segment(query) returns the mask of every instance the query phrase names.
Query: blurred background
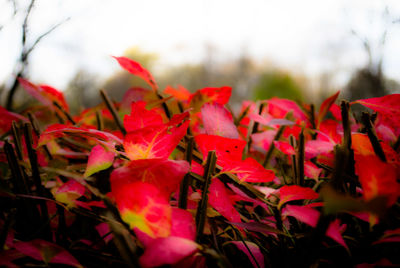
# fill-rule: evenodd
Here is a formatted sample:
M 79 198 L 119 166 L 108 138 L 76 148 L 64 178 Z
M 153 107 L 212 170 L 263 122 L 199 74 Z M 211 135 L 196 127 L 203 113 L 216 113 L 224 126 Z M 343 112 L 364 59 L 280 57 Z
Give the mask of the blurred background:
M 12 108 L 17 111 L 24 109 L 33 100 L 22 90 L 18 89 L 17 76 L 25 77 L 35 83 L 45 83 L 63 91 L 69 101 L 73 114 L 86 107 L 94 106 L 100 102 L 98 89 L 105 89 L 117 102 L 130 86 L 146 86 L 120 68 L 111 55 L 129 57 L 139 62 L 151 71 L 162 90 L 168 85 L 175 87 L 181 85 L 192 91 L 205 87 L 231 86 L 233 90 L 231 104 L 234 109 L 244 99 L 264 99 L 274 96 L 319 104 L 325 98 L 337 90 L 341 90 L 340 98 L 352 100 L 400 92 L 400 2 L 379 0 L 314 0 L 297 1 L 293 0 L 250 0 L 245 2 L 237 0 L 112 0 L 0 0 L 0 105 L 7 106 L 11 91 L 13 96 Z

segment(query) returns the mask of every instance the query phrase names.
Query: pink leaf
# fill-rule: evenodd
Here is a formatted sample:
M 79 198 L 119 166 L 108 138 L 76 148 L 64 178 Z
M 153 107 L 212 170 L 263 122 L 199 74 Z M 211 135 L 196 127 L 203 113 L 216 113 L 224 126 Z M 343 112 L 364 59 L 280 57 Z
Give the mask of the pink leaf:
M 182 209 L 173 207 L 172 210 L 172 217 L 171 236 L 174 236 L 184 238 L 191 240 L 194 240 L 196 235 L 196 227 L 195 222 L 192 215 L 189 211 Z
M 274 141 L 274 144 L 277 149 L 285 154 L 291 156 L 289 155 L 294 155 L 296 154 L 295 150 L 288 142 L 278 141 Z
M 171 236 L 166 238 L 160 238 L 156 239 L 149 244 L 146 248 L 144 254 L 139 258 L 140 264 L 144 267 L 154 267 L 164 265 L 171 265 L 175 264 L 184 258 L 196 252 L 198 248 L 198 244 L 190 240 L 179 237 Z
M 220 104 L 216 103 L 207 103 L 202 106 L 201 111 L 202 118 L 204 127 L 207 134 L 212 135 L 216 135 L 225 137 L 235 139 L 239 138 L 239 134 L 236 127 L 233 122 L 232 116 L 228 110 Z
M 317 193 L 312 189 L 307 187 L 302 187 L 297 185 L 293 185 L 287 186 L 289 185 L 283 185 L 279 190 L 280 196 L 280 200 L 278 204 L 278 209 L 280 209 L 283 204 L 290 201 L 308 199 L 315 199 L 319 197 L 319 194 Z
M 304 166 L 304 172 L 307 177 L 317 180 L 318 179 L 320 174 L 322 171 L 322 169 L 317 167 L 315 164 L 310 161 L 305 161 Z
M 307 121 L 307 117 L 305 114 L 296 102 L 290 100 L 277 98 L 278 97 L 274 97 L 267 101 L 268 103 L 268 113 L 277 118 L 283 118 L 285 117 L 287 113 L 292 112 L 294 117 L 303 121 Z
M 39 261 L 43 261 L 46 263 L 51 263 L 64 264 L 73 266 L 78 267 L 83 267 L 79 263 L 71 254 L 61 247 L 55 244 L 40 239 L 36 239 L 28 242 L 18 242 L 14 244 L 15 249 L 24 254 L 34 259 Z
M 125 57 L 117 57 L 113 56 L 118 62 L 122 68 L 123 68 L 132 74 L 137 76 L 139 77 L 149 84 L 154 90 L 157 89 L 157 85 L 152 75 L 149 71 L 144 68 L 137 62 Z
M 306 142 L 305 147 L 305 157 L 306 159 L 310 159 L 315 157 L 321 154 L 332 152 L 334 148 L 335 144 L 335 143 L 329 141 L 317 140 L 311 140 Z
M 108 168 L 112 165 L 114 159 L 115 153 L 113 152 L 106 151 L 101 145 L 97 145 L 93 147 L 88 159 L 88 162 L 86 170 L 84 174 L 85 177 L 88 177 L 95 173 Z
M 252 264 L 254 268 L 261 267 L 265 267 L 264 261 L 264 257 L 259 248 L 255 243 L 248 241 L 244 241 L 244 243 L 241 241 L 233 241 L 229 242 L 229 243 L 233 244 L 244 253 L 246 254 Z M 249 251 L 250 249 L 251 253 Z
M 240 215 L 233 205 L 229 196 L 228 190 L 222 182 L 218 178 L 213 178 L 209 190 L 209 202 L 211 206 L 227 219 L 232 222 L 240 222 L 241 220 Z

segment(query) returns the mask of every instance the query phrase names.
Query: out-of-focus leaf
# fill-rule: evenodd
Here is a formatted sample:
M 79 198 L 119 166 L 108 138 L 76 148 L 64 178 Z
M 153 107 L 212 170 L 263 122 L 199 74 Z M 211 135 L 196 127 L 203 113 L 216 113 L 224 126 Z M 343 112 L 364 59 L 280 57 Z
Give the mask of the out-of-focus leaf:
M 34 259 L 39 261 L 43 261 L 47 264 L 48 263 L 61 264 L 69 265 L 77 267 L 82 267 L 76 259 L 67 251 L 61 247 L 55 244 L 40 239 L 36 239 L 28 242 L 21 241 L 14 244 L 15 249 L 24 254 Z
M 230 244 L 233 244 L 244 253 L 246 254 L 252 264 L 255 268 L 261 267 L 265 267 L 264 261 L 264 257 L 259 248 L 255 243 L 248 241 L 243 241 L 245 242 L 239 241 L 231 241 Z M 251 253 L 249 251 L 250 249 Z
M 283 216 L 291 216 L 304 223 L 312 227 L 316 227 L 320 216 L 320 212 L 313 208 L 305 206 L 287 205 L 283 210 Z M 341 245 L 345 248 L 348 249 L 348 248 L 341 234 L 345 230 L 342 230 L 346 227 L 345 225 L 341 226 L 340 221 L 337 219 L 331 222 L 326 231 L 326 235 Z
M 160 238 L 156 239 L 149 244 L 146 248 L 144 253 L 139 259 L 141 266 L 146 267 L 156 267 L 164 265 L 171 265 L 175 264 L 184 258 L 195 253 L 198 249 L 199 245 L 191 240 L 180 237 L 171 236 L 166 238 Z
M 95 173 L 108 168 L 112 165 L 114 158 L 115 154 L 114 152 L 106 151 L 101 145 L 97 145 L 93 147 L 88 159 L 88 162 L 86 170 L 84 174 L 85 177 L 88 177 Z
M 178 85 L 178 86 L 176 89 L 170 86 L 167 86 L 164 91 L 165 95 L 166 94 L 172 95 L 175 99 L 182 101 L 188 101 L 191 96 L 191 93 L 184 87 L 180 85 Z
M 216 135 L 228 138 L 235 139 L 239 138 L 239 134 L 237 129 L 233 122 L 232 116 L 228 110 L 220 104 L 216 103 L 207 103 L 202 106 L 201 111 L 202 118 L 203 124 L 207 134 L 212 135 Z
M 0 135 L 4 134 L 5 133 L 11 129 L 12 123 L 14 121 L 19 122 L 17 121 L 23 120 L 21 121 L 26 121 L 28 120 L 24 117 L 18 114 L 10 112 L 1 106 L 0 107 Z
M 118 62 L 122 68 L 134 75 L 138 76 L 151 86 L 153 89 L 157 89 L 157 85 L 152 75 L 148 70 L 144 68 L 137 62 L 125 57 L 117 57 L 113 56 Z
M 56 89 L 47 85 L 36 85 L 23 78 L 18 78 L 18 81 L 27 92 L 43 104 L 53 110 L 54 110 L 54 107 L 53 102 L 57 102 L 64 110 L 68 112 L 69 108 L 67 103 L 64 97 L 63 93 Z
M 190 106 L 194 108 L 194 112 L 198 112 L 205 102 L 206 103 L 218 103 L 222 105 L 224 105 L 228 102 L 231 95 L 232 88 L 231 87 L 223 86 L 224 87 L 217 88 L 213 88 L 209 87 L 197 90 L 194 94 L 191 95 L 188 101 L 190 104 Z

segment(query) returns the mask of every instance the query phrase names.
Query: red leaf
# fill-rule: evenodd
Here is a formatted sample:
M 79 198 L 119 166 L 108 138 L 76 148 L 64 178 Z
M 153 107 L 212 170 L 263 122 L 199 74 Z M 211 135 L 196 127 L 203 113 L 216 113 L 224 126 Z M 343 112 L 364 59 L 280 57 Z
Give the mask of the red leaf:
M 212 207 L 216 210 L 223 216 L 231 222 L 240 222 L 241 220 L 239 212 L 235 208 L 232 203 L 228 191 L 229 191 L 221 181 L 217 178 L 213 178 L 209 190 L 209 202 Z
M 279 189 L 280 196 L 280 200 L 278 204 L 278 208 L 279 210 L 282 206 L 282 205 L 290 201 L 296 200 L 311 199 L 315 199 L 319 197 L 319 194 L 314 191 L 313 189 L 306 187 L 302 187 L 297 185 L 293 185 L 289 186 L 285 185 Z
M 234 160 L 242 160 L 242 152 L 246 145 L 246 142 L 242 140 L 234 139 L 227 138 L 214 135 L 210 135 L 200 134 L 195 137 L 195 140 L 199 147 L 199 148 L 203 155 L 204 159 L 206 158 L 208 151 L 215 150 L 216 152 L 217 160 L 224 158 L 228 158 Z
M 190 122 L 188 120 L 180 125 L 171 126 L 167 124 L 147 127 L 130 132 L 125 137 L 123 144 L 127 155 L 132 160 L 155 158 L 168 158 L 180 141 L 185 135 Z
M 382 121 L 387 125 L 398 131 L 399 131 L 400 127 L 400 94 L 385 95 L 387 96 L 366 99 L 358 100 L 351 103 L 351 104 L 358 103 L 363 105 L 379 113 L 382 117 Z
M 26 118 L 18 114 L 10 112 L 1 106 L 0 107 L 0 134 L 3 134 L 10 130 L 12 125 L 12 122 L 15 121 L 17 122 L 21 120 L 27 122 L 25 121 L 29 121 Z
M 165 95 L 166 94 L 172 95 L 175 99 L 182 101 L 187 101 L 190 99 L 191 95 L 191 93 L 184 87 L 180 85 L 179 84 L 177 89 L 176 89 L 170 86 L 167 86 L 164 91 Z
M 162 116 L 158 113 L 156 108 L 149 110 L 146 109 L 146 103 L 144 101 L 140 101 L 136 102 L 131 102 L 131 115 L 125 115 L 124 120 L 124 125 L 125 129 L 129 132 L 134 131 L 138 129 L 155 125 L 159 125 L 163 124 Z
M 62 92 L 58 91 L 58 90 L 47 85 L 36 85 L 23 78 L 18 78 L 18 80 L 22 87 L 31 95 L 39 101 L 44 105 L 47 106 L 53 110 L 54 110 L 54 106 L 53 103 L 54 101 L 58 103 L 62 108 L 68 112 L 69 108 L 67 103 Z
M 105 150 L 102 145 L 97 145 L 93 147 L 89 156 L 87 165 L 86 170 L 84 174 L 85 177 L 88 177 L 95 173 L 108 168 L 112 165 L 114 159 L 115 153 L 116 152 L 112 152 Z
M 144 101 L 147 103 L 155 102 L 160 100 L 157 96 L 154 91 L 149 89 L 138 87 L 132 87 L 127 90 L 124 95 L 120 103 L 120 108 L 122 111 L 126 111 L 126 113 L 129 113 L 131 107 L 131 103 L 133 102 Z
M 156 267 L 164 265 L 171 265 L 175 264 L 184 258 L 196 252 L 198 248 L 198 244 L 190 240 L 184 238 L 172 236 L 165 238 L 160 238 L 156 239 L 149 244 L 146 248 L 144 254 L 140 257 L 139 261 L 141 266 L 146 267 Z
M 335 102 L 339 95 L 340 91 L 339 91 L 334 94 L 326 99 L 321 105 L 319 111 L 317 119 L 317 129 L 319 129 L 319 127 L 320 123 L 321 123 L 334 102 Z
M 232 116 L 228 110 L 220 104 L 216 103 L 207 103 L 202 106 L 201 111 L 202 118 L 203 124 L 207 134 L 212 135 L 216 135 L 228 138 L 235 139 L 239 139 L 239 134 L 237 129 L 234 124 Z
M 36 239 L 28 242 L 18 242 L 14 244 L 15 249 L 24 254 L 34 259 L 39 261 L 43 261 L 46 263 L 64 264 L 73 266 L 78 267 L 82 267 L 76 259 L 67 251 L 61 247 L 55 244 L 40 239 Z
M 221 159 L 220 165 L 222 166 L 224 172 L 230 172 L 236 174 L 240 180 L 247 182 L 270 182 L 275 179 L 275 175 L 273 171 L 265 169 L 264 167 L 253 158 L 250 157 L 244 160 L 237 160 Z
M 374 155 L 364 155 L 355 153 L 354 157 L 355 159 L 355 170 L 360 182 L 363 189 L 363 196 L 365 200 L 370 200 L 376 197 L 381 196 L 386 196 L 388 199 L 387 205 L 390 206 L 394 204 L 399 196 L 400 190 L 400 186 L 397 180 L 397 172 L 396 168 L 392 164 L 381 161 L 380 158 Z
M 264 257 L 261 251 L 258 246 L 254 243 L 249 241 L 243 241 L 245 242 L 239 241 L 230 241 L 229 243 L 233 244 L 244 253 L 246 254 L 254 268 L 263 267 L 265 267 L 264 261 Z M 250 249 L 251 253 L 249 251 Z
M 130 161 L 127 165 L 114 170 L 111 175 L 110 179 L 112 192 L 116 189 L 124 187 L 125 184 L 140 181 L 152 184 L 165 194 L 168 198 L 170 194 L 177 189 L 181 181 L 186 173 L 189 172 L 189 163 L 182 160 L 172 160 L 157 158 L 155 159 L 146 159 Z
M 137 62 L 125 57 L 117 57 L 113 56 L 118 62 L 122 68 L 123 68 L 132 74 L 137 76 L 144 80 L 146 82 L 155 90 L 157 89 L 157 85 L 152 75 L 149 71 L 144 68 Z
M 171 217 L 172 209 L 164 193 L 159 190 L 155 185 L 146 182 L 138 181 L 133 182 L 129 182 L 116 187 L 112 182 L 112 195 L 115 199 L 122 218 L 132 229 L 137 228 L 153 238 L 160 237 L 166 237 L 170 235 L 171 229 Z
M 222 105 L 224 105 L 228 102 L 231 95 L 232 88 L 231 87 L 223 86 L 224 87 L 216 88 L 205 88 L 198 90 L 193 94 L 190 96 L 189 100 L 190 106 L 194 108 L 194 112 L 196 112 L 200 110 L 201 106 L 205 103 L 211 102 L 212 103 L 218 103 Z
M 287 155 L 294 155 L 296 154 L 295 150 L 288 142 L 278 141 L 274 141 L 274 146 L 280 151 Z

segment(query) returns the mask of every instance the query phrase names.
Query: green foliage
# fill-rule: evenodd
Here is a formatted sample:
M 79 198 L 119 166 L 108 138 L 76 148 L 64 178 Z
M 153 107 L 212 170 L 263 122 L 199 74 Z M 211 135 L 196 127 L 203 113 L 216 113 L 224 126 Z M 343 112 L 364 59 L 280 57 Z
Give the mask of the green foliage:
M 297 83 L 291 75 L 287 73 L 273 71 L 271 72 L 267 72 L 261 75 L 260 79 L 258 83 L 254 88 L 253 99 L 258 100 L 267 99 L 275 96 L 281 98 L 303 101 L 303 95 L 301 86 Z

